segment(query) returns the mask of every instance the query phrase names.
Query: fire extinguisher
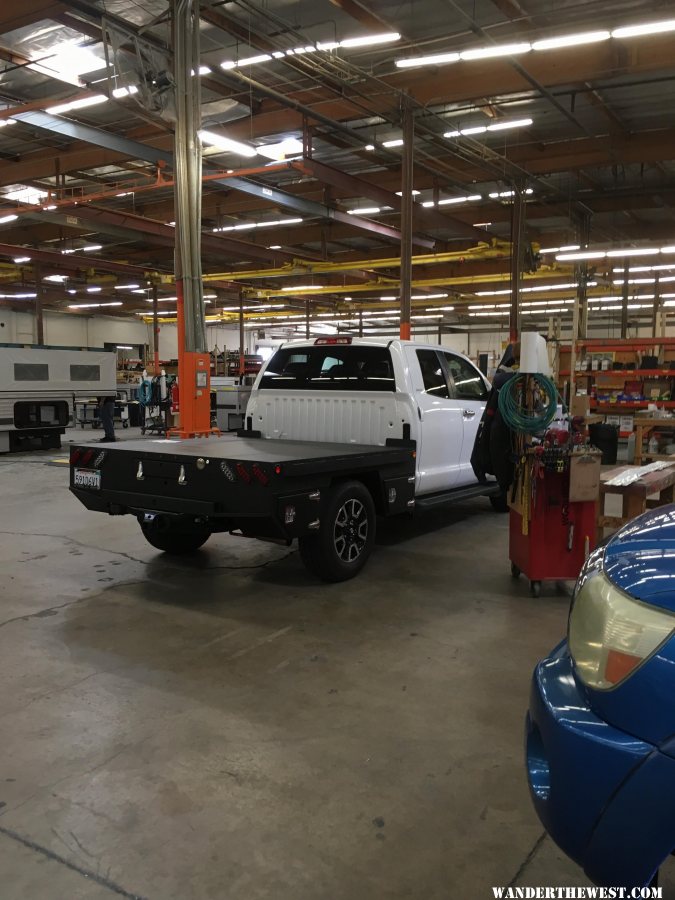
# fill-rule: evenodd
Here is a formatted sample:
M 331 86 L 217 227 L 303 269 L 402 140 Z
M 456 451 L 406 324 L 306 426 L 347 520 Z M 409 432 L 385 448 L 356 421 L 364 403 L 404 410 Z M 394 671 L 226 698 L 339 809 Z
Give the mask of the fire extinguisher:
M 176 380 L 171 387 L 171 411 L 176 414 L 180 412 L 179 393 L 179 386 Z

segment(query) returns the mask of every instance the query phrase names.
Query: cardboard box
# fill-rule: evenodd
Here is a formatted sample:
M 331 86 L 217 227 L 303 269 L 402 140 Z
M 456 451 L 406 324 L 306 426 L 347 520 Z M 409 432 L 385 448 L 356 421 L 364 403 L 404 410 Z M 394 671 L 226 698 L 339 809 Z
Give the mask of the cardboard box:
M 573 454 L 570 463 L 570 479 L 569 498 L 570 502 L 591 502 L 597 500 L 599 496 L 601 465 L 601 453 L 593 451 L 583 453 Z
M 590 396 L 580 394 L 576 394 L 573 398 L 571 404 L 571 411 L 572 416 L 582 416 L 584 417 L 588 415 L 590 411 Z

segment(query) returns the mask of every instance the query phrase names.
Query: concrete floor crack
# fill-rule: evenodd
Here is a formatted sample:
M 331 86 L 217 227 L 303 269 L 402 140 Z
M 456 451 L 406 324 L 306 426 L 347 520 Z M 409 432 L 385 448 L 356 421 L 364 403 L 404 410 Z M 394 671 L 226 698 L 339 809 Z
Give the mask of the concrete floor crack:
M 539 836 L 514 875 L 506 887 L 514 887 L 522 876 L 536 855 L 547 836 L 547 834 L 544 830 Z
M 92 881 L 114 893 L 129 900 L 147 900 L 142 895 L 130 892 L 115 882 L 94 871 L 75 864 L 59 854 L 47 848 L 9 828 L 0 826 L 0 833 L 9 839 L 17 842 L 52 861 L 60 864 L 72 871 Z

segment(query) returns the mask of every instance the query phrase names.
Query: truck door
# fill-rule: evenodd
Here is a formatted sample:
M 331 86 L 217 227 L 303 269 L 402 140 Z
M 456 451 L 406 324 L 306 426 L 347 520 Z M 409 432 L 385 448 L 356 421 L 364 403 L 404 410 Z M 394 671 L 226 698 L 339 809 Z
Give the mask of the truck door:
M 450 384 L 451 400 L 461 418 L 463 438 L 460 456 L 461 460 L 457 486 L 473 483 L 476 479 L 470 461 L 478 427 L 485 408 L 488 392 L 488 386 L 481 372 L 462 356 L 448 351 L 439 351 L 445 364 Z
M 406 351 L 411 374 L 414 398 L 420 423 L 418 447 L 416 490 L 420 495 L 449 489 L 455 486 L 460 473 L 463 426 L 461 409 L 452 397 L 445 367 L 436 349 L 407 346 Z

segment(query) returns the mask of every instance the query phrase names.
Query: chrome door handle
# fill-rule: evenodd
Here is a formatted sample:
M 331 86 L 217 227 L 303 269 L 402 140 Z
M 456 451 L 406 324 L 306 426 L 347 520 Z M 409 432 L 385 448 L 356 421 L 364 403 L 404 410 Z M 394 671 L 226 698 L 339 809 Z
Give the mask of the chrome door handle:
M 463 412 L 463 417 L 467 419 L 470 419 L 476 416 L 475 410 L 468 409 L 464 409 Z

